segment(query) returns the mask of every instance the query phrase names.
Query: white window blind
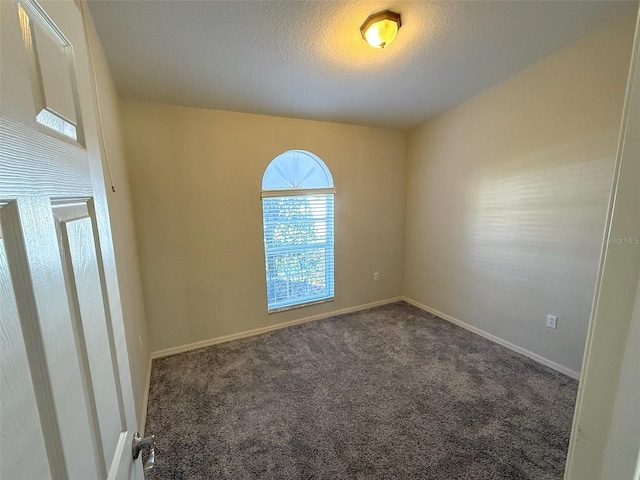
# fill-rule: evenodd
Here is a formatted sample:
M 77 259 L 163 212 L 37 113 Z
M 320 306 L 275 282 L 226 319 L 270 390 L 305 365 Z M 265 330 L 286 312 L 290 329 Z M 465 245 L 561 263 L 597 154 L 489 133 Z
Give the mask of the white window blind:
M 334 298 L 334 195 L 330 193 L 296 195 L 294 191 L 288 191 L 284 196 L 262 196 L 266 269 L 268 312 L 275 312 L 297 306 L 328 300 Z
M 334 193 L 332 176 L 324 162 L 312 153 L 301 150 L 292 150 L 283 153 L 272 160 L 265 171 L 262 181 L 262 199 L 267 291 L 267 305 L 269 313 L 334 299 Z

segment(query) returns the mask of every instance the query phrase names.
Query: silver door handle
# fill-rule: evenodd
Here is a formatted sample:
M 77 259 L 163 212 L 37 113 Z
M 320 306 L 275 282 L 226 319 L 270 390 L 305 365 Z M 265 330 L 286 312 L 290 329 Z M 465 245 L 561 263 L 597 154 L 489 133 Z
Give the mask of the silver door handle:
M 149 473 L 153 471 L 155 467 L 155 436 L 151 435 L 143 438 L 140 437 L 138 431 L 133 435 L 132 446 L 132 454 L 134 461 L 138 458 L 142 450 L 149 450 L 149 454 L 143 467 L 144 473 Z
M 143 467 L 144 474 L 153 472 L 155 468 L 155 449 L 153 446 L 150 450 L 149 455 Z

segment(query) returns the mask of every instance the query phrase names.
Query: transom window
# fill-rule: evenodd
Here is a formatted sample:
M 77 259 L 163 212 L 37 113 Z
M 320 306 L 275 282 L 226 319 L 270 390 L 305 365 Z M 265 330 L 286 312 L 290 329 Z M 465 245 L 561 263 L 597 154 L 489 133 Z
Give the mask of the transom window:
M 262 182 L 262 199 L 268 312 L 271 313 L 334 299 L 334 192 L 332 175 L 322 160 L 309 152 L 298 150 L 291 150 L 280 155 L 271 161 L 264 174 Z

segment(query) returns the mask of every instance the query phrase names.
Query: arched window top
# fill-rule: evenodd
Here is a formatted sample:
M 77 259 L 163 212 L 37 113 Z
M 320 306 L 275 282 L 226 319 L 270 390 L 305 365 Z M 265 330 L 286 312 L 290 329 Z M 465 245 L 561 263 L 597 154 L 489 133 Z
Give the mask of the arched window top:
M 293 189 L 297 190 L 333 188 L 333 180 L 330 171 L 322 160 L 315 155 L 309 152 L 301 150 L 290 150 L 279 155 L 271 161 L 264 173 L 262 183 L 262 191 L 279 190 L 288 190 Z

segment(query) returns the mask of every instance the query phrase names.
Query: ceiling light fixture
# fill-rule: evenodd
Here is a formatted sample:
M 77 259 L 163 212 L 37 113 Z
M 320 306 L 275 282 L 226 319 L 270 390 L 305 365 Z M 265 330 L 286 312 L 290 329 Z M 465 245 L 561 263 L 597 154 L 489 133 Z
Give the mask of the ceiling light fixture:
M 365 41 L 375 48 L 384 48 L 394 40 L 401 25 L 401 18 L 399 13 L 386 10 L 369 16 L 360 28 L 361 35 Z

